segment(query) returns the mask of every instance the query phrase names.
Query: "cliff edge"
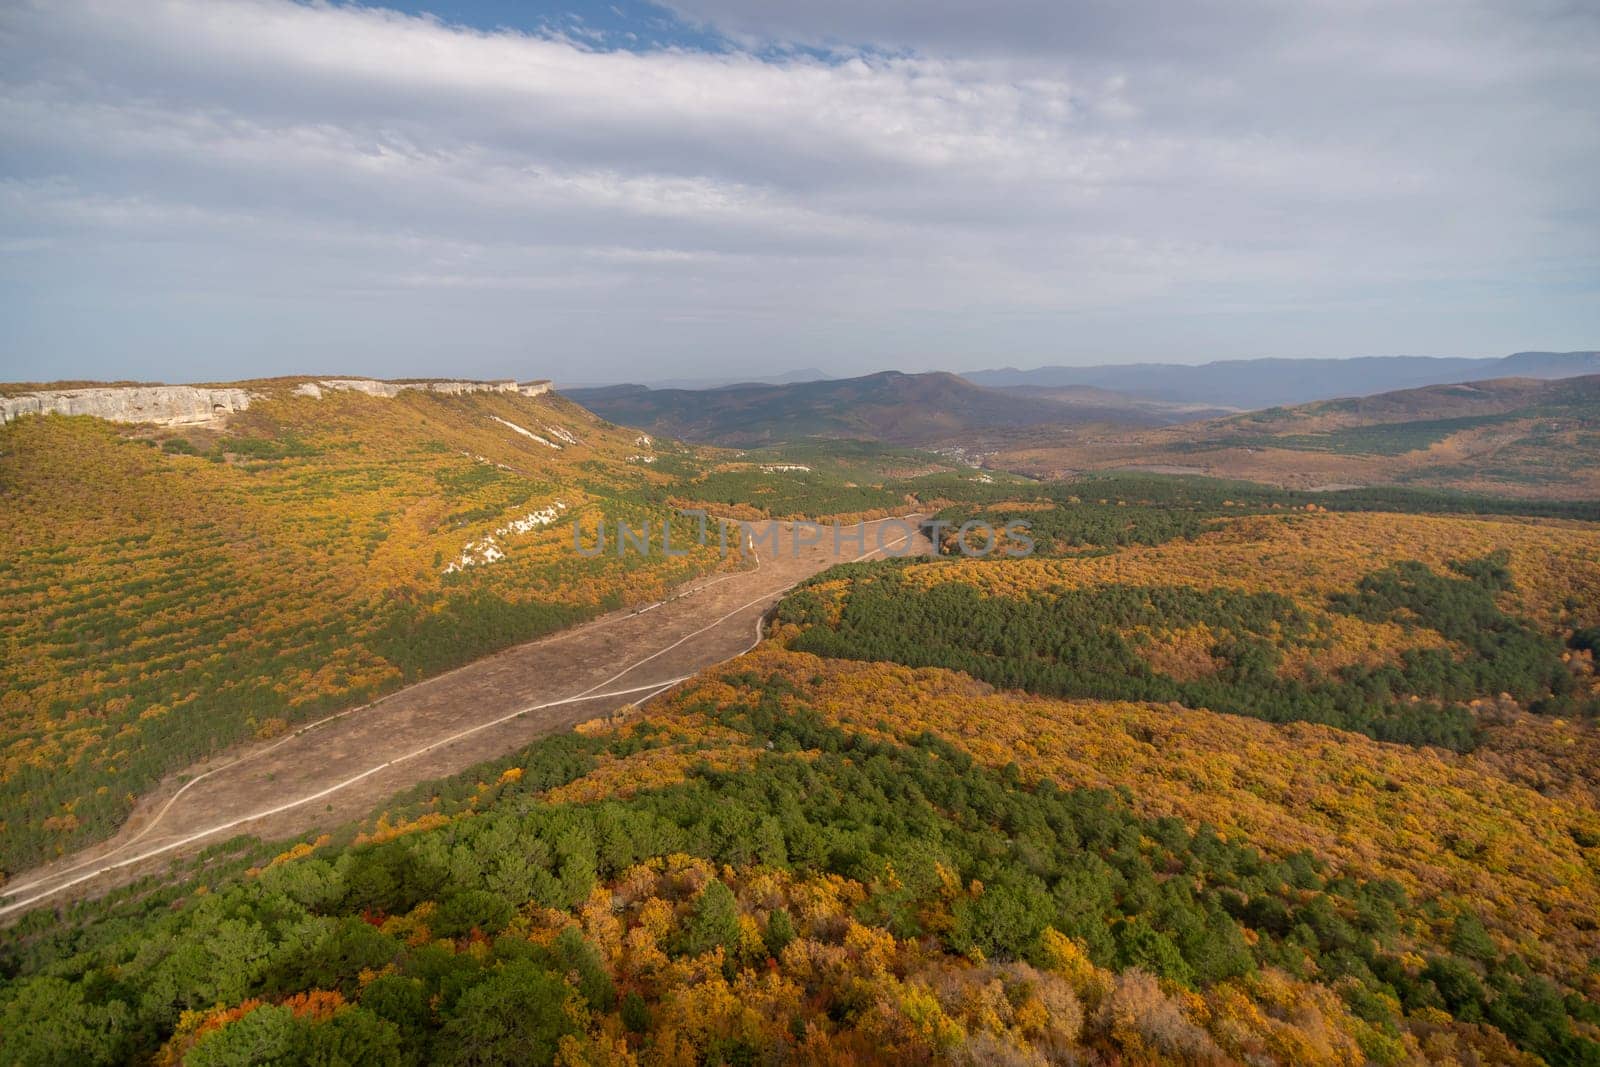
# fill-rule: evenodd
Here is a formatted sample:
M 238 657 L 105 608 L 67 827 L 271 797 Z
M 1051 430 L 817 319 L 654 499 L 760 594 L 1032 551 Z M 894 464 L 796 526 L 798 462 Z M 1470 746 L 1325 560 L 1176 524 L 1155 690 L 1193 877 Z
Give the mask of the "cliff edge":
M 121 423 L 146 423 L 169 426 L 199 425 L 219 422 L 231 414 L 248 409 L 252 400 L 261 397 L 260 390 L 238 386 L 212 387 L 175 385 L 99 386 L 41 390 L 0 397 L 0 426 L 28 414 L 85 415 Z M 294 388 L 295 395 L 320 397 L 324 390 L 348 390 L 389 398 L 411 389 L 454 395 L 482 392 L 511 393 L 528 396 L 542 395 L 551 389 L 548 379 L 525 382 L 444 380 L 386 381 L 373 379 L 335 378 L 303 382 Z

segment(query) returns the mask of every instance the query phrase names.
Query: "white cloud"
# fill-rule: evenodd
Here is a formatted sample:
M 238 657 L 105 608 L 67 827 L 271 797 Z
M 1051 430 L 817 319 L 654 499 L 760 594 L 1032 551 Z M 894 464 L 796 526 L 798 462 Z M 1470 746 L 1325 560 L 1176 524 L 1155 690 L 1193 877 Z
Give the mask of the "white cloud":
M 1600 228 L 1590 187 L 1600 155 L 1593 105 L 1600 78 L 1577 59 L 1595 40 L 1593 23 L 1421 2 L 1373 7 L 1213 4 L 1203 24 L 1174 9 L 1012 3 L 983 8 L 931 2 L 754 6 L 695 0 L 687 12 L 758 41 L 840 39 L 899 51 L 843 49 L 827 61 L 801 53 L 601 52 L 560 39 L 469 30 L 370 8 L 264 0 L 51 0 L 0 11 L 0 247 L 28 250 L 0 261 L 1 309 L 22 316 L 0 375 L 217 376 L 215 338 L 233 338 L 228 359 L 342 372 L 460 371 L 463 346 L 488 374 L 513 369 L 562 377 L 635 376 L 630 360 L 660 357 L 671 371 L 718 371 L 761 351 L 836 370 L 1128 355 L 1195 357 L 1577 344 L 1600 320 L 1577 301 L 1595 285 Z M 1548 289 L 1486 334 L 1470 313 L 1484 288 L 1544 284 Z M 1194 349 L 1194 316 L 1236 321 Z M 1287 328 L 1277 309 L 1301 307 L 1304 326 Z M 92 336 L 80 324 L 86 311 L 103 316 Z M 1362 321 L 1327 328 L 1356 305 Z

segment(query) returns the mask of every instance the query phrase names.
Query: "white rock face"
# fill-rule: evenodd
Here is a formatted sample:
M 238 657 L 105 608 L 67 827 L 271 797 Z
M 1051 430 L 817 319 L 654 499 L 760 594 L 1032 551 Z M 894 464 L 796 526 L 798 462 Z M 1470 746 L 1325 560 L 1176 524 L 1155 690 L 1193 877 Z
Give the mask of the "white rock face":
M 0 426 L 26 414 L 86 415 L 120 423 L 147 423 L 168 426 L 198 425 L 219 422 L 231 413 L 246 410 L 257 396 L 244 389 L 162 385 L 158 386 L 102 386 L 77 389 L 39 391 L 0 398 Z M 294 395 L 321 398 L 326 390 L 354 391 L 374 396 L 392 398 L 409 389 L 454 395 L 489 392 L 538 397 L 550 391 L 550 381 L 463 381 L 390 382 L 372 379 L 330 379 L 298 384 Z
M 36 392 L 0 398 L 0 425 L 27 414 L 86 415 L 120 423 L 150 423 L 169 426 L 195 425 L 215 422 L 234 412 L 246 410 L 252 398 L 245 389 L 181 386 L 131 386 L 127 387 L 93 387 L 81 389 Z
M 443 567 L 442 574 L 451 574 L 470 567 L 490 564 L 505 558 L 505 553 L 498 543 L 499 539 L 526 533 L 551 525 L 568 506 L 559 500 L 547 507 L 527 514 L 521 518 L 515 519 L 480 539 L 467 542 L 459 558 Z
M 518 434 L 553 449 L 560 450 L 561 446 L 517 424 L 496 416 L 490 415 L 491 420 L 507 427 Z
M 393 398 L 403 391 L 413 389 L 449 395 L 462 395 L 476 393 L 504 393 L 538 397 L 551 389 L 549 380 L 540 380 L 523 383 L 511 380 L 485 382 L 460 380 L 445 381 L 397 382 L 372 379 L 328 379 L 299 387 L 296 392 L 305 395 L 320 395 L 320 388 L 360 392 L 368 395 Z

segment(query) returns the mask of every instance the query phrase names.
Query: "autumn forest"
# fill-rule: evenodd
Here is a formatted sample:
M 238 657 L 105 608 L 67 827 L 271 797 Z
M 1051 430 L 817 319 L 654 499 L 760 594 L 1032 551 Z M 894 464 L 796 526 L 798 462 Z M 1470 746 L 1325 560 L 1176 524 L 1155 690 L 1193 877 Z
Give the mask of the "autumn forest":
M 1402 489 L 1305 492 L 1197 478 L 1119 474 L 1038 483 L 913 450 L 824 441 L 751 452 L 678 445 L 609 424 L 557 396 L 299 396 L 286 386 L 218 430 L 128 428 L 81 417 L 27 417 L 0 430 L 1 536 L 0 861 L 12 874 L 109 835 L 153 784 L 208 754 L 272 737 L 511 645 L 662 594 L 687 578 L 749 565 L 707 549 L 676 558 L 571 553 L 572 517 L 667 521 L 678 507 L 763 517 L 916 515 L 933 536 L 932 555 L 839 564 L 800 583 L 771 611 L 758 646 L 658 696 L 394 797 L 360 821 L 286 841 L 240 835 L 107 893 L 24 912 L 0 938 L 0 1060 L 7 1063 L 314 1064 L 1600 1064 L 1600 513 L 1594 504 Z M 1027 522 L 1032 553 L 964 554 L 959 529 Z

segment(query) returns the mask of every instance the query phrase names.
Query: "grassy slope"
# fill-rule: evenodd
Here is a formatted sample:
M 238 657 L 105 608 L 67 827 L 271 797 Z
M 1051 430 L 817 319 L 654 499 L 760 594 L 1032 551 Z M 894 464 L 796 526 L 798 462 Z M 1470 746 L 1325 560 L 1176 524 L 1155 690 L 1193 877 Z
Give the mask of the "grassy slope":
M 711 671 L 624 726 L 597 724 L 396 800 L 360 833 L 280 851 L 255 846 L 191 884 L 84 906 L 64 925 L 36 915 L 17 931 L 0 1017 L 27 1046 L 77 1050 L 85 1062 L 168 1046 L 199 1061 L 245 1045 L 289 1052 L 358 1040 L 375 1061 L 465 1062 L 488 1046 L 539 1063 L 557 1055 L 627 1063 L 787 1058 L 808 1062 L 928 1062 L 1072 1056 L 1087 1062 L 1283 1063 L 1590 1062 L 1600 1055 L 1593 915 L 1600 906 L 1600 820 L 1592 801 L 1592 744 L 1567 747 L 1577 725 L 1496 712 L 1524 736 L 1465 755 L 1376 742 L 1319 725 L 1283 724 L 1162 704 L 1049 698 L 996 690 L 956 671 L 817 657 L 795 650 L 805 631 L 785 623 L 759 651 Z M 1213 533 L 1081 559 L 911 565 L 916 582 L 980 582 L 989 597 L 1105 579 L 1272 584 L 1307 602 L 1352 588 L 1379 544 L 1394 556 L 1508 548 L 1515 586 L 1502 603 L 1556 627 L 1570 615 L 1549 575 L 1595 579 L 1572 526 L 1427 516 L 1311 515 L 1235 519 Z M 1349 661 L 1427 639 L 1383 627 L 1336 632 L 1320 655 Z M 1541 791 L 1507 764 L 1514 744 L 1587 788 Z M 812 590 L 836 589 L 861 567 L 824 576 Z M 548 986 L 548 1004 L 518 999 Z
M 992 466 L 1049 476 L 1068 470 L 1144 466 L 1181 467 L 1220 476 L 1301 487 L 1337 484 L 1426 486 L 1545 499 L 1600 496 L 1600 376 L 1546 382 L 1515 379 L 1428 388 L 1270 410 L 1163 430 L 1091 435 L 1068 432 L 1047 438 L 1020 432 L 1004 443 Z
M 715 513 L 750 518 L 760 516 L 797 519 L 870 518 L 917 509 L 926 511 L 952 501 L 985 501 L 1025 489 L 1033 483 L 1015 476 L 990 474 L 954 464 L 942 456 L 919 450 L 848 440 L 814 440 L 731 454 L 674 484 L 670 498 L 681 505 L 707 508 Z
M 874 515 L 984 496 L 989 478 L 911 451 L 826 443 L 741 457 L 647 439 L 556 396 L 401 394 L 392 400 L 329 390 L 320 400 L 292 395 L 290 382 L 252 383 L 269 395 L 221 429 L 119 427 L 90 418 L 28 417 L 0 430 L 0 485 L 8 520 L 0 530 L 0 787 L 0 871 L 14 871 L 111 833 L 139 794 L 168 773 L 226 746 L 284 731 L 294 724 L 611 609 L 652 599 L 698 571 L 724 565 L 713 547 L 682 559 L 605 556 L 588 560 L 571 551 L 572 521 L 591 533 L 600 520 L 656 525 L 678 505 L 748 518 Z M 446 575 L 468 544 L 558 502 L 566 507 L 547 527 L 495 538 L 506 558 Z M 681 519 L 674 541 L 690 542 L 690 524 Z M 808 471 L 762 470 L 786 464 L 806 464 Z
M 1600 694 L 1590 654 L 1562 651 L 1563 640 L 1600 624 L 1600 539 L 1593 524 L 1565 519 L 1320 511 L 1214 486 L 1186 506 L 1114 499 L 1132 483 L 1101 482 L 1085 516 L 1049 521 L 1060 535 L 1039 558 L 856 566 L 824 575 L 788 599 L 773 639 L 756 652 L 705 674 L 634 722 L 582 729 L 397 799 L 360 831 L 285 848 L 244 840 L 217 847 L 186 885 L 133 887 L 103 902 L 26 918 L 0 958 L 0 1046 L 17 1057 L 111 1063 L 157 1051 L 217 1063 L 239 1050 L 306 1058 L 336 1049 L 372 1062 L 580 1061 L 630 1063 L 789 1058 L 812 1062 L 1034 1061 L 1040 1054 L 1097 1062 L 1600 1062 L 1600 859 L 1594 722 L 1529 714 L 1499 693 L 1503 655 L 1538 670 L 1506 674 L 1545 692 L 1558 671 L 1576 709 Z M 190 443 L 223 462 L 135 445 L 89 420 L 23 420 L 12 438 L 61 464 L 6 485 L 41 521 L 118 507 L 143 525 L 138 535 L 92 523 L 27 559 L 53 577 L 41 592 L 7 573 L 31 649 L 64 627 L 63 657 L 147 646 L 191 614 L 175 602 L 151 631 L 122 625 L 152 597 L 198 589 L 231 605 L 239 573 L 293 601 L 292 552 L 276 553 L 250 506 L 264 498 L 276 532 L 332 579 L 368 574 L 431 611 L 456 609 L 432 555 L 494 525 L 490 510 L 532 507 L 530 457 L 555 465 L 582 456 L 529 451 L 464 401 L 422 397 L 409 407 L 355 398 L 333 409 L 266 405 L 240 429 L 276 445 Z M 958 671 L 872 660 L 866 643 L 817 657 L 815 635 L 841 627 L 862 586 L 896 578 L 874 639 L 916 624 L 919 648 L 1013 662 L 1020 678 L 1102 622 L 1129 658 L 1096 657 L 1095 670 L 1189 683 L 1217 678 L 1261 699 L 1316 676 L 1367 685 L 1375 698 L 1409 706 L 1409 660 L 1473 667 L 1440 687 L 1494 681 L 1488 690 L 1430 695 L 1473 727 L 1467 752 L 1384 743 L 1329 727 L 1153 702 L 1002 691 Z M 594 452 L 551 476 L 584 507 L 649 511 L 700 477 L 687 455 L 662 460 L 647 487 L 632 436 L 505 398 L 501 418 L 556 421 Z M 553 571 L 536 534 L 506 561 L 468 575 L 499 603 L 541 580 L 540 612 L 570 587 L 603 591 L 606 576 Z M 987 616 L 1008 603 L 1041 606 L 1079 604 L 1037 649 L 1028 633 L 989 632 Z M 829 479 L 922 477 L 913 456 L 812 457 Z M 456 431 L 485 464 L 424 443 L 369 469 L 365 449 L 411 439 L 413 424 Z M 163 549 L 218 527 L 214 561 L 169 590 L 160 581 L 183 557 Z M 1158 588 L 1195 617 L 1150 617 L 1120 591 Z M 988 500 L 985 513 L 1034 515 L 1041 500 Z M 919 615 L 919 598 L 955 593 L 963 610 Z M 58 613 L 49 606 L 95 574 L 101 584 Z M 269 573 L 227 570 L 229 547 Z M 419 536 L 377 514 L 416 515 Z M 101 679 L 93 661 L 58 684 Z M 102 649 L 80 618 L 110 628 Z M 330 500 L 301 525 L 283 519 Z M 312 587 L 329 604 L 344 586 Z
M 0 529 L 0 723 L 0 868 L 13 870 L 108 833 L 126 815 L 134 796 L 165 773 L 229 744 L 272 733 L 332 707 L 356 704 L 409 681 L 622 604 L 651 598 L 697 571 L 720 564 L 709 551 L 684 559 L 582 559 L 570 550 L 572 518 L 592 529 L 600 515 L 658 522 L 665 512 L 652 490 L 673 480 L 627 458 L 645 451 L 631 432 L 609 427 L 559 397 L 401 395 L 393 400 L 332 391 L 321 400 L 279 394 L 231 420 L 226 432 L 117 427 L 88 418 L 26 417 L 0 431 L 0 486 L 7 517 Z M 507 558 L 453 575 L 442 573 L 470 542 L 558 501 L 567 507 L 548 527 L 496 538 Z M 492 419 L 511 421 L 563 447 L 552 449 Z M 553 425 L 582 443 L 563 443 Z
M 972 432 L 1000 427 L 1068 423 L 1116 423 L 1124 425 L 1151 425 L 1164 420 L 1128 405 L 1024 397 L 980 387 L 951 374 L 884 372 L 856 378 L 778 385 L 748 385 L 709 390 L 649 390 L 624 387 L 574 391 L 574 395 L 608 417 L 688 440 L 739 446 L 769 445 L 813 437 L 868 439 L 919 445 L 958 439 Z

